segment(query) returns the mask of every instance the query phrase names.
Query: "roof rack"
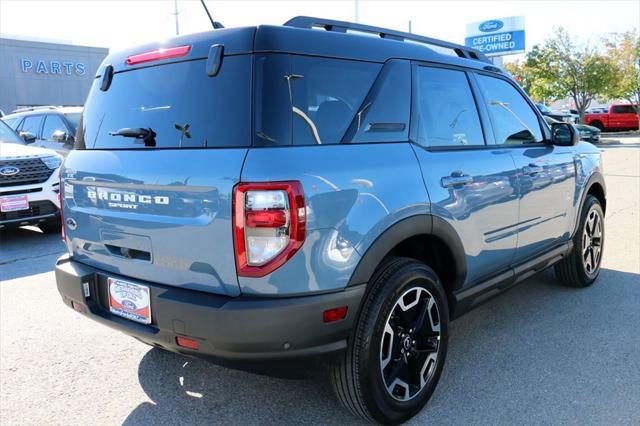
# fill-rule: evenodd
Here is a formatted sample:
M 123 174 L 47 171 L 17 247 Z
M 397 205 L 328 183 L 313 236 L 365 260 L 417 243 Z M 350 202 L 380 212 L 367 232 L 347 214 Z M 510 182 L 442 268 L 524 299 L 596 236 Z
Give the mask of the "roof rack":
M 13 110 L 12 113 L 16 113 L 32 111 L 40 110 L 49 109 L 53 110 L 59 108 L 59 107 L 51 105 L 47 105 L 49 106 L 37 106 L 20 108 Z
M 300 28 L 323 28 L 328 31 L 341 32 L 346 32 L 349 30 L 377 35 L 381 38 L 389 39 L 399 41 L 411 41 L 452 50 L 457 56 L 468 59 L 477 60 L 487 63 L 492 63 L 484 54 L 472 48 L 436 39 L 409 33 L 356 23 L 304 16 L 297 16 L 286 22 L 284 26 Z

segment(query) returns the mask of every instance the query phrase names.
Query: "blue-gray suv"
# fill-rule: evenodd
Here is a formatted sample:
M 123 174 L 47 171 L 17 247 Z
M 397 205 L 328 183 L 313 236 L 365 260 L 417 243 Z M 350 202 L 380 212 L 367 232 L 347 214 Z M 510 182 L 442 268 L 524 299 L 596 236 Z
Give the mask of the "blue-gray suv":
M 68 252 L 56 264 L 57 285 L 65 303 L 80 313 L 155 347 L 246 369 L 258 364 L 323 359 L 339 400 L 352 412 L 370 421 L 401 423 L 416 414 L 432 396 L 445 362 L 449 322 L 484 301 L 553 264 L 559 281 L 578 288 L 591 285 L 598 276 L 603 250 L 606 200 L 600 152 L 590 144 L 581 142 L 574 126 L 566 122 L 547 125 L 535 105 L 507 74 L 474 49 L 429 38 L 364 25 L 299 16 L 280 26 L 220 29 L 111 54 L 100 67 L 87 100 L 75 142 L 61 172 L 63 236 Z

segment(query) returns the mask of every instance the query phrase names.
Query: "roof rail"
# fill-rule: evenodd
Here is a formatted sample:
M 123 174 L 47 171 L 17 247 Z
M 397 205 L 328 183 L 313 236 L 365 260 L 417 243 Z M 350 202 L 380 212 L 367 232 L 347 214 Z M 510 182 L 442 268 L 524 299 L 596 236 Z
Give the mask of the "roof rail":
M 411 41 L 452 50 L 457 56 L 468 59 L 477 60 L 487 63 L 492 63 L 484 54 L 472 48 L 432 38 L 404 32 L 372 26 L 344 21 L 340 21 L 314 17 L 302 16 L 297 16 L 286 22 L 284 26 L 300 28 L 323 28 L 328 31 L 341 32 L 346 32 L 349 30 L 377 35 L 381 38 L 389 39 L 399 41 Z
M 32 111 L 40 110 L 49 109 L 53 110 L 59 108 L 59 107 L 51 105 L 47 105 L 49 106 L 37 106 L 20 108 L 13 110 L 12 113 L 16 113 Z

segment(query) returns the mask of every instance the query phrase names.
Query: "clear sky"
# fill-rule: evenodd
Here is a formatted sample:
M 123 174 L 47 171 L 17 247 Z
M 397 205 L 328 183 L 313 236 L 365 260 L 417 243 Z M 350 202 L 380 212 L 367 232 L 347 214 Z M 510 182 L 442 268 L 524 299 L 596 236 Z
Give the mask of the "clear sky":
M 373 1 L 359 0 L 358 4 L 359 22 L 407 31 L 411 19 L 413 32 L 460 43 L 464 42 L 466 23 L 488 19 L 519 15 L 525 15 L 527 49 L 547 38 L 555 26 L 563 26 L 582 42 L 596 44 L 604 34 L 640 28 L 640 0 L 596 0 L 514 1 Z M 8 36 L 12 35 L 68 41 L 81 45 L 108 47 L 114 50 L 155 40 L 162 40 L 175 35 L 174 0 L 168 0 L 69 0 L 65 1 L 43 0 L 0 0 L 0 33 Z M 355 0 L 309 1 L 300 0 L 278 1 L 205 0 L 214 18 L 228 27 L 261 24 L 281 24 L 295 15 L 307 15 L 354 21 L 356 11 Z M 210 24 L 198 0 L 178 0 L 180 34 L 210 30 Z

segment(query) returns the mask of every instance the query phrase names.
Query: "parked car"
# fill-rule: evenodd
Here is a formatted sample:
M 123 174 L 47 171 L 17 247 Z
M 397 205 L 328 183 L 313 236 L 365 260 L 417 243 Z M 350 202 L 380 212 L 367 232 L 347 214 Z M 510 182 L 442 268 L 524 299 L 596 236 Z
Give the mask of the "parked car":
M 593 113 L 585 115 L 585 124 L 595 127 L 603 131 L 630 130 L 638 130 L 640 117 L 636 112 L 634 106 L 630 104 L 612 104 L 606 112 L 597 113 Z
M 577 122 L 575 118 L 572 114 L 565 112 L 557 111 L 553 111 L 545 105 L 540 103 L 536 103 L 535 105 L 542 114 L 542 115 L 550 117 L 561 122 L 574 123 Z
M 567 123 L 546 124 L 534 104 L 508 74 L 475 49 L 408 33 L 320 18 L 297 17 L 283 25 L 220 29 L 110 54 L 101 66 L 88 96 L 76 145 L 61 169 L 64 239 L 68 253 L 57 261 L 55 278 L 64 303 L 84 315 L 157 348 L 207 358 L 231 367 L 250 368 L 274 362 L 293 367 L 293 361 L 325 358 L 336 395 L 345 407 L 366 420 L 398 424 L 416 414 L 432 395 L 444 366 L 451 320 L 534 273 L 553 265 L 560 280 L 570 286 L 587 287 L 597 279 L 604 242 L 605 189 L 599 149 L 580 141 L 575 128 Z
M 49 106 L 20 109 L 2 118 L 7 124 L 21 135 L 26 134 L 35 136 L 34 146 L 51 149 L 64 156 L 72 149 L 75 141 L 75 136 L 81 115 L 82 111 L 82 107 L 58 107 Z
M 600 143 L 601 132 L 598 128 L 582 124 L 575 124 L 574 126 L 578 129 L 581 140 L 595 144 Z M 545 121 L 550 127 L 554 123 L 561 123 L 559 121 L 547 116 L 543 116 Z
M 59 187 L 58 170 L 63 158 L 53 151 L 27 145 L 7 124 L 0 120 L 0 229 L 16 227 L 27 225 L 37 225 L 44 233 L 55 233 L 60 232 L 61 226 L 59 219 Z

